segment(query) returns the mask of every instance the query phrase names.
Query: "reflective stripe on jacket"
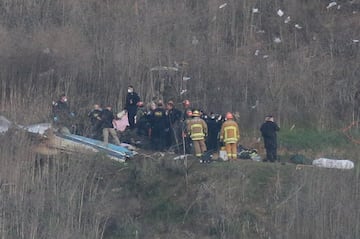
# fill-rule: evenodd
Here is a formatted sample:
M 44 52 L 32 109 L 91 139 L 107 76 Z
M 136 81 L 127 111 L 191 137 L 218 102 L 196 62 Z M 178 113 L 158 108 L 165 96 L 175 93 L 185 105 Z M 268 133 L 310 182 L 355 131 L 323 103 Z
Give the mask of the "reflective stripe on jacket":
M 220 140 L 224 142 L 225 143 L 236 143 L 239 141 L 240 137 L 239 129 L 238 125 L 235 121 L 231 120 L 228 120 L 223 123 L 220 133 Z
M 194 140 L 203 140 L 207 134 L 207 126 L 205 121 L 197 117 L 188 121 L 187 129 L 191 139 Z

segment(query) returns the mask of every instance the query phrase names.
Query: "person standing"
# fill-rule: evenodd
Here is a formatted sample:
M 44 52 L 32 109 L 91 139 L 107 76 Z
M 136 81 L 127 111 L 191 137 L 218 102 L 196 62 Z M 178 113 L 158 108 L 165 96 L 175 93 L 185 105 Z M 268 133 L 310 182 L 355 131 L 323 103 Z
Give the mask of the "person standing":
M 170 100 L 167 104 L 166 107 L 166 111 L 169 125 L 168 142 L 169 145 L 166 145 L 169 147 L 175 145 L 178 147 L 180 142 L 181 142 L 181 124 L 182 112 L 176 108 L 175 107 L 174 102 Z
M 266 150 L 266 159 L 262 160 L 265 162 L 267 161 L 274 162 L 277 160 L 277 134 L 276 132 L 280 130 L 279 126 L 274 122 L 274 117 L 270 115 L 270 116 L 265 117 L 265 122 L 261 125 L 260 129 L 262 136 L 264 140 L 264 146 Z
M 169 127 L 166 115 L 166 111 L 163 107 L 163 105 L 162 101 L 159 101 L 156 108 L 151 112 L 149 118 L 150 118 L 151 132 L 151 143 L 153 150 L 155 150 L 164 151 L 166 146 L 166 132 L 165 130 Z
M 238 124 L 234 121 L 234 118 L 232 113 L 228 112 L 226 115 L 226 121 L 222 124 L 220 132 L 220 141 L 224 142 L 226 151 L 229 159 L 232 160 L 236 160 L 237 158 L 237 145 L 240 139 L 240 133 Z
M 191 154 L 193 150 L 193 147 L 189 133 L 187 130 L 187 126 L 189 122 L 192 118 L 192 112 L 190 109 L 184 114 L 188 115 L 186 116 L 186 120 L 181 121 L 181 134 L 184 153 L 189 154 Z
M 66 132 L 70 133 L 69 129 L 72 127 L 72 119 L 75 115 L 74 113 L 70 111 L 70 108 L 68 104 L 68 100 L 66 94 L 61 94 L 59 100 L 55 102 L 53 100 L 52 105 L 53 121 L 56 126 L 60 128 L 62 129 L 60 130 L 66 130 Z M 62 128 L 66 127 L 63 129 Z
M 205 142 L 205 137 L 207 136 L 208 132 L 207 126 L 206 122 L 202 119 L 200 117 L 200 113 L 197 109 L 192 112 L 192 119 L 188 121 L 187 126 L 187 131 L 192 141 L 195 155 L 196 157 L 200 158 L 207 149 Z
M 108 106 L 104 109 L 103 109 L 100 115 L 102 128 L 103 138 L 103 140 L 106 146 L 108 144 L 108 140 L 109 134 L 113 137 L 114 140 L 117 145 L 120 145 L 120 142 L 115 130 L 113 123 L 114 118 L 115 119 L 114 115 L 110 106 Z
M 147 112 L 142 101 L 139 101 L 137 104 L 138 108 L 136 114 L 136 124 L 137 132 L 136 132 L 138 136 L 148 136 L 148 131 Z
M 101 140 L 101 119 L 100 117 L 102 110 L 99 104 L 94 104 L 93 108 L 88 114 L 91 126 L 91 138 L 99 140 Z
M 190 110 L 192 111 L 190 107 L 190 101 L 186 99 L 187 100 L 185 100 L 182 102 L 183 108 L 182 120 L 185 121 L 188 119 L 191 119 L 191 115 L 190 118 L 187 112 Z
M 135 118 L 137 111 L 138 105 L 137 105 L 140 100 L 140 98 L 136 92 L 134 92 L 134 89 L 132 85 L 129 85 L 128 88 L 128 92 L 126 97 L 125 110 L 127 110 L 128 114 L 128 118 L 130 130 L 135 128 Z
M 206 121 L 208 128 L 208 136 L 206 140 L 207 149 L 210 150 L 218 150 L 219 133 L 221 128 L 222 122 L 223 121 L 218 120 L 218 118 L 215 113 L 211 112 L 209 116 L 207 117 Z

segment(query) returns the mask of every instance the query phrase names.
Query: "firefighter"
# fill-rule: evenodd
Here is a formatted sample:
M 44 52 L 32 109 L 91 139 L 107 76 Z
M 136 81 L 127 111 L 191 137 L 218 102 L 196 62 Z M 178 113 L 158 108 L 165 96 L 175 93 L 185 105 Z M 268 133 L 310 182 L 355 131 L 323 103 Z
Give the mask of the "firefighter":
M 226 115 L 226 121 L 222 124 L 220 132 L 220 141 L 222 141 L 225 145 L 226 151 L 229 159 L 232 160 L 236 160 L 237 158 L 237 145 L 239 141 L 240 137 L 239 127 L 238 125 L 234 120 L 233 114 L 229 112 Z
M 192 119 L 188 121 L 187 126 L 187 131 L 192 141 L 193 146 L 194 150 L 194 153 L 197 158 L 201 158 L 202 154 L 207 150 L 205 142 L 205 139 L 208 133 L 207 125 L 205 121 L 204 120 L 200 118 L 200 113 L 197 109 L 192 112 Z M 202 160 L 199 161 L 202 163 Z

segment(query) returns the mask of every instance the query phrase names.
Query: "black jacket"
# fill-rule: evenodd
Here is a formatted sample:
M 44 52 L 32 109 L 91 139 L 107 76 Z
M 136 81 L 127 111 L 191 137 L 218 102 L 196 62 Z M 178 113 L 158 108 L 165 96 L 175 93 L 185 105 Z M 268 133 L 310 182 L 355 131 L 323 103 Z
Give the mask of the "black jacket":
M 90 119 L 91 125 L 95 125 L 99 123 L 100 119 L 97 117 L 100 117 L 102 110 L 98 109 L 94 109 L 90 111 L 88 115 L 89 119 Z
M 170 109 L 167 113 L 168 119 L 169 119 L 169 123 L 172 125 L 176 123 L 176 122 L 180 122 L 182 118 L 182 112 L 179 110 L 175 108 Z
M 137 105 L 137 104 L 140 100 L 140 98 L 136 92 L 131 92 L 133 93 L 128 93 L 126 97 L 126 101 L 125 108 L 127 111 L 134 111 L 134 109 L 136 113 Z
M 54 103 L 53 102 L 52 111 L 54 119 L 55 117 L 57 118 L 57 122 L 66 123 L 70 122 L 70 121 L 72 117 L 69 105 L 65 102 L 63 102 L 60 100 Z
M 164 109 L 160 108 L 156 108 L 155 110 L 151 112 L 150 117 L 151 128 L 154 130 L 164 130 L 169 127 L 168 122 L 166 115 L 166 111 Z
M 114 120 L 114 117 L 113 112 L 107 109 L 103 109 L 100 115 L 102 124 L 102 128 L 114 128 L 112 121 Z
M 279 126 L 274 122 L 270 121 L 266 121 L 261 125 L 260 129 L 262 136 L 264 139 L 265 148 L 276 148 L 277 146 L 277 137 L 276 132 L 280 130 Z

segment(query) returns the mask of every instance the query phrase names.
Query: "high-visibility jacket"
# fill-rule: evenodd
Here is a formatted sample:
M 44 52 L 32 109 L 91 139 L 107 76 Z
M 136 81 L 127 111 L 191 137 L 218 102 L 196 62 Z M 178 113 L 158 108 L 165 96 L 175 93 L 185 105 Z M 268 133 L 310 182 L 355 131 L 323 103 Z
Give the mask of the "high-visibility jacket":
M 187 132 L 190 134 L 190 138 L 193 140 L 203 140 L 208 133 L 207 125 L 205 121 L 198 117 L 196 117 L 188 121 L 187 128 Z
M 231 119 L 227 120 L 222 124 L 222 125 L 220 133 L 220 141 L 222 141 L 226 144 L 227 143 L 236 143 L 239 141 L 240 137 L 239 127 L 237 123 L 233 120 L 229 120 Z

